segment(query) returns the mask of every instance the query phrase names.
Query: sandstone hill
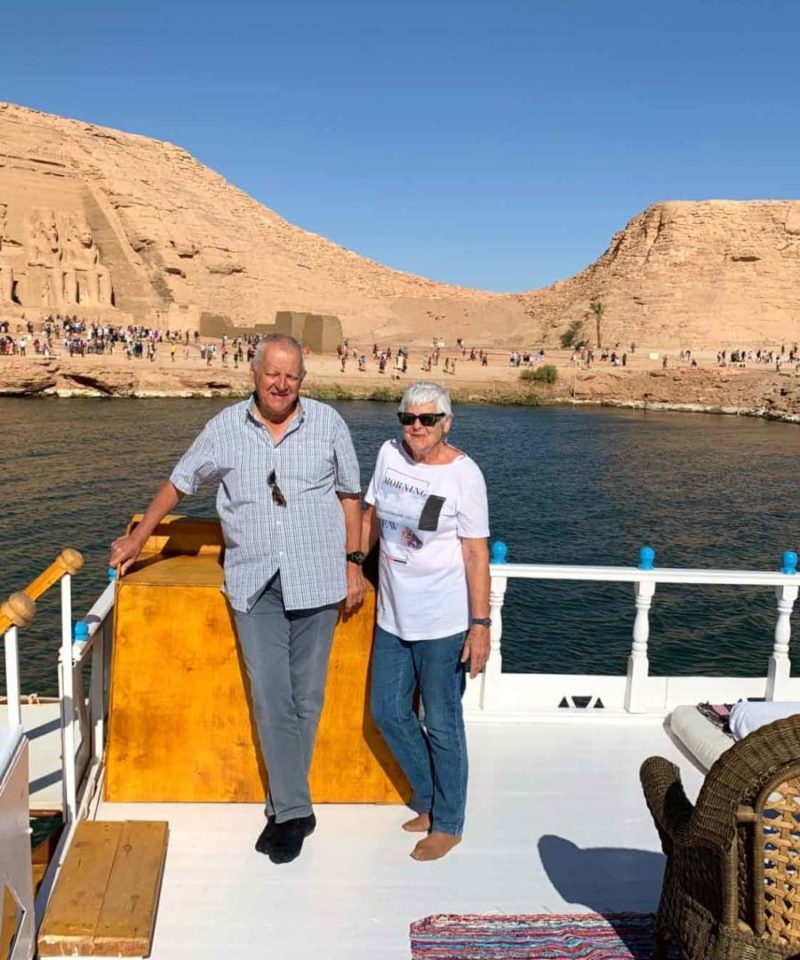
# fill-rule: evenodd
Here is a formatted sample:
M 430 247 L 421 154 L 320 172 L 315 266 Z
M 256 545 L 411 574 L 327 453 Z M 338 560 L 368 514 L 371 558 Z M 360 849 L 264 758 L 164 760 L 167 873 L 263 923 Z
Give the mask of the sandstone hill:
M 614 237 L 608 251 L 586 271 L 542 290 L 501 295 L 441 284 L 386 267 L 292 225 L 172 144 L 0 103 L 0 315 L 36 317 L 56 310 L 183 329 L 198 329 L 203 318 L 226 318 L 243 325 L 271 322 L 279 309 L 338 315 L 350 338 L 427 341 L 434 334 L 485 344 L 553 344 L 572 321 L 586 320 L 585 333 L 595 336 L 590 301 L 604 302 L 603 339 L 678 347 L 771 343 L 799 337 L 800 201 L 664 203 L 651 206 Z
M 565 318 L 585 318 L 584 330 L 592 337 L 596 321 L 586 305 L 597 299 L 605 306 L 600 332 L 606 343 L 634 341 L 665 346 L 710 347 L 797 342 L 800 338 L 800 201 L 736 201 L 712 200 L 700 202 L 673 201 L 654 204 L 632 219 L 625 228 L 614 236 L 607 251 L 590 267 L 566 281 L 521 296 L 541 338 L 550 341 L 554 332 L 563 330 Z

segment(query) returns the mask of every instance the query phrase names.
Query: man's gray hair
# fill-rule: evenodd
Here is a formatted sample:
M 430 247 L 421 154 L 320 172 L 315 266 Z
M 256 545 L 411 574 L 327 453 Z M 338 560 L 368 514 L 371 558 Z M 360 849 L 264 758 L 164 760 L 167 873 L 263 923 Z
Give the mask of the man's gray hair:
M 452 416 L 452 409 L 449 391 L 445 388 L 433 382 L 425 381 L 418 381 L 406 389 L 400 402 L 399 411 L 403 412 L 412 407 L 435 403 L 437 412 Z
M 250 364 L 255 371 L 258 368 L 262 361 L 265 352 L 269 346 L 277 345 L 285 349 L 292 349 L 297 351 L 300 358 L 301 372 L 304 377 L 305 373 L 304 352 L 301 343 L 295 338 L 287 334 L 275 333 L 271 333 L 261 339 L 256 346 L 255 353 Z

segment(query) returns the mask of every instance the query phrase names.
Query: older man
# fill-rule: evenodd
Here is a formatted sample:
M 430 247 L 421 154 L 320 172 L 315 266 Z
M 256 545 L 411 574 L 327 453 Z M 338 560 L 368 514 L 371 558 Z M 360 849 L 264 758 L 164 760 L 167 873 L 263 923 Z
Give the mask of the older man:
M 206 480 L 218 483 L 217 507 L 225 539 L 225 590 L 235 614 L 239 638 L 248 673 L 258 731 L 269 774 L 267 823 L 255 846 L 278 864 L 296 859 L 315 824 L 308 783 L 308 773 L 321 709 L 332 637 L 340 602 L 344 597 L 346 613 L 360 604 L 364 591 L 360 551 L 360 478 L 358 464 L 346 423 L 330 406 L 298 396 L 305 372 L 301 345 L 292 337 L 274 334 L 261 341 L 252 362 L 255 391 L 251 398 L 223 410 L 208 423 L 154 497 L 138 527 L 113 542 L 110 562 L 124 575 L 161 519 Z

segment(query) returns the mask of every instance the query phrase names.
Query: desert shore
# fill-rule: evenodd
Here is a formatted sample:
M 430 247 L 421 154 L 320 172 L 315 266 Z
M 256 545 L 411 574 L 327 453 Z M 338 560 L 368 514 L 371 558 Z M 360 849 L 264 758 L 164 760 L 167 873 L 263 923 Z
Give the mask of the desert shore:
M 549 351 L 544 361 L 555 366 L 559 374 L 554 384 L 521 380 L 525 367 L 512 367 L 507 352 L 492 352 L 488 366 L 461 358 L 455 350 L 449 354 L 456 359 L 455 374 L 443 372 L 447 350 L 430 372 L 422 370 L 423 349 L 411 349 L 407 372 L 396 379 L 390 362 L 384 375 L 379 373 L 377 363 L 370 355 L 363 373 L 352 358 L 343 374 L 337 356 L 308 355 L 304 393 L 328 400 L 364 399 L 394 401 L 407 385 L 417 379 L 431 379 L 447 386 L 456 402 L 533 405 L 538 404 L 599 404 L 624 407 L 737 414 L 800 422 L 800 374 L 788 363 L 778 373 L 773 365 L 717 366 L 715 353 L 695 354 L 697 368 L 668 353 L 664 369 L 662 352 L 650 347 L 630 356 L 624 369 L 598 360 L 587 370 L 572 364 L 570 351 Z M 161 345 L 154 361 L 126 358 L 121 350 L 106 355 L 66 356 L 63 352 L 50 359 L 36 356 L 0 356 L 0 397 L 188 397 L 245 396 L 251 383 L 248 365 L 224 365 L 217 359 L 209 366 L 201 359 L 197 347 L 179 348 L 172 360 L 168 344 Z

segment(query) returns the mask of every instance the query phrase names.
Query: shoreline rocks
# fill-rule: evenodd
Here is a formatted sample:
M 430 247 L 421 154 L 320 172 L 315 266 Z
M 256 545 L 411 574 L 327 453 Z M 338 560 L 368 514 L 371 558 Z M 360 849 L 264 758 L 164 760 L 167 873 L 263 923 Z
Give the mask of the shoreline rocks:
M 495 367 L 490 378 L 481 381 L 456 378 L 444 381 L 456 402 L 508 405 L 589 405 L 644 410 L 747 416 L 800 424 L 800 375 L 760 370 L 740 371 L 712 368 L 679 368 L 668 370 L 623 370 L 600 367 L 582 371 L 562 365 L 557 383 L 551 385 L 519 381 L 517 370 Z M 15 357 L 0 359 L 0 397 L 116 398 L 234 398 L 247 396 L 252 389 L 248 367 L 233 369 L 175 368 L 138 361 L 110 363 L 90 358 L 68 360 Z M 310 370 L 303 392 L 323 400 L 364 400 L 396 402 L 411 377 L 400 383 L 356 374 L 338 377 Z

